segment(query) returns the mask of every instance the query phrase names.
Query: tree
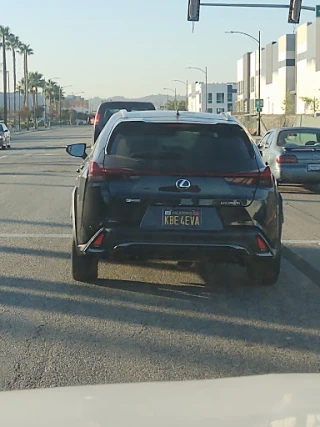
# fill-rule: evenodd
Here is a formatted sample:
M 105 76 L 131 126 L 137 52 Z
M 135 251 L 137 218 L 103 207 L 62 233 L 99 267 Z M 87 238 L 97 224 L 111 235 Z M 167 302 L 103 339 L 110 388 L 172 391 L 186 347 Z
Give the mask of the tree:
M 25 107 L 29 108 L 29 101 L 28 96 L 29 92 L 28 75 L 28 58 L 29 56 L 34 54 L 33 50 L 29 45 L 21 43 L 19 47 L 19 53 L 23 55 L 24 69 L 24 103 Z
M 43 85 L 44 79 L 42 74 L 38 72 L 30 72 L 28 76 L 30 91 L 32 94 L 33 101 L 34 119 L 35 129 L 37 126 L 37 116 L 36 111 L 38 107 L 38 88 L 41 88 Z
M 285 114 L 287 114 L 291 113 L 294 106 L 293 102 L 292 101 L 292 97 L 290 92 L 289 89 L 286 93 L 285 97 L 282 104 L 282 110 L 283 110 Z
M 29 123 L 31 115 L 31 111 L 25 106 L 19 110 L 17 112 L 21 119 L 25 121 L 27 129 L 28 131 L 29 129 Z
M 316 97 L 312 98 L 308 97 L 301 97 L 301 99 L 305 104 L 305 113 L 307 112 L 310 107 L 311 107 L 311 110 L 314 114 L 319 108 L 319 101 Z
M 14 118 L 14 126 L 16 123 L 16 101 L 17 81 L 16 58 L 16 53 L 19 49 L 21 43 L 18 37 L 13 34 L 10 34 L 8 38 L 8 47 L 10 48 L 12 52 L 13 66 L 13 92 L 14 96 L 13 100 Z
M 6 51 L 8 38 L 10 34 L 10 28 L 8 27 L 0 26 L 0 46 L 2 49 L 3 80 L 4 105 L 4 120 L 5 124 L 7 124 L 8 118 L 7 95 L 7 70 Z
M 174 110 L 187 111 L 186 102 L 187 101 L 169 100 L 165 105 L 165 109 L 168 110 Z

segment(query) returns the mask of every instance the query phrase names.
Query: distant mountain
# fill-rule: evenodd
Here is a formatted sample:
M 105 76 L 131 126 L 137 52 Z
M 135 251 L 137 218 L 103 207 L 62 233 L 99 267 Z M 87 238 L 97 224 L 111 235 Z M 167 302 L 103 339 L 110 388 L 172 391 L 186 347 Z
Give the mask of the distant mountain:
M 165 94 L 158 94 L 156 95 L 154 94 L 139 98 L 128 98 L 121 96 L 115 96 L 107 98 L 106 99 L 106 100 L 111 101 L 129 101 L 148 102 L 152 102 L 157 107 L 164 106 L 168 99 L 172 100 L 174 96 L 171 93 L 167 95 Z M 177 100 L 185 100 L 185 98 L 186 97 L 177 95 Z

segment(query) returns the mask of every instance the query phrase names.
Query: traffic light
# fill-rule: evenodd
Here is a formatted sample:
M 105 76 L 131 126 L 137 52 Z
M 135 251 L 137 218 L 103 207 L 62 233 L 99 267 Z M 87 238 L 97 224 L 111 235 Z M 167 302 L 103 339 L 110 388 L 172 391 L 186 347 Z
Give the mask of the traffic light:
M 290 0 L 289 13 L 288 19 L 288 23 L 291 23 L 298 24 L 300 20 L 300 16 L 302 3 L 302 0 Z
M 197 22 L 199 21 L 200 9 L 200 0 L 188 0 L 188 13 L 187 20 L 193 22 Z

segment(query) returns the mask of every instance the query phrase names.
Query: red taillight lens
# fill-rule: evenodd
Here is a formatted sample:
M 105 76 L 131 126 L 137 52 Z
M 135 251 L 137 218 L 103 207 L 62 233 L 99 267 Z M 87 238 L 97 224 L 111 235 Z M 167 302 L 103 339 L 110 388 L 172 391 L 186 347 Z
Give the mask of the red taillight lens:
M 256 236 L 256 240 L 258 247 L 260 250 L 261 251 L 268 251 L 268 248 L 265 242 L 260 236 Z
M 95 125 L 98 125 L 100 121 L 101 116 L 98 112 L 95 117 Z
M 126 168 L 113 168 L 107 169 L 100 165 L 96 162 L 92 161 L 90 164 L 88 179 L 92 182 L 99 182 L 103 181 L 107 179 L 124 179 L 134 175 L 138 175 L 136 171 Z
M 264 187 L 272 187 L 273 183 L 271 170 L 268 165 L 264 170 L 252 172 L 235 174 L 234 175 L 225 177 L 226 181 L 233 184 L 246 185 L 258 185 Z
M 281 155 L 277 157 L 276 161 L 280 164 L 293 164 L 298 163 L 298 159 L 297 158 L 295 155 Z
M 259 178 L 259 186 L 266 187 L 272 187 L 273 185 L 273 178 L 271 170 L 269 166 L 268 166 L 262 171 L 260 171 Z
M 100 247 L 102 244 L 104 239 L 104 235 L 103 233 L 99 235 L 95 238 L 95 239 L 92 244 L 92 246 L 96 247 Z
M 89 181 L 98 182 L 104 181 L 105 179 L 105 171 L 103 167 L 101 166 L 96 162 L 92 161 L 90 164 L 89 172 L 88 177 Z

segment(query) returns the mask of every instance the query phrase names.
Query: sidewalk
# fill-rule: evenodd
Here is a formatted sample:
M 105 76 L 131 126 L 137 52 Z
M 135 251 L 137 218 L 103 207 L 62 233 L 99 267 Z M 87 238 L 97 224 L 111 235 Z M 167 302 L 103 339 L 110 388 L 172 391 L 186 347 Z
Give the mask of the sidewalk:
M 22 134 L 34 132 L 45 131 L 50 130 L 56 128 L 54 127 L 47 128 L 41 127 L 40 128 L 27 130 L 26 129 L 19 131 L 15 132 L 11 131 L 12 136 L 16 135 L 20 135 Z

